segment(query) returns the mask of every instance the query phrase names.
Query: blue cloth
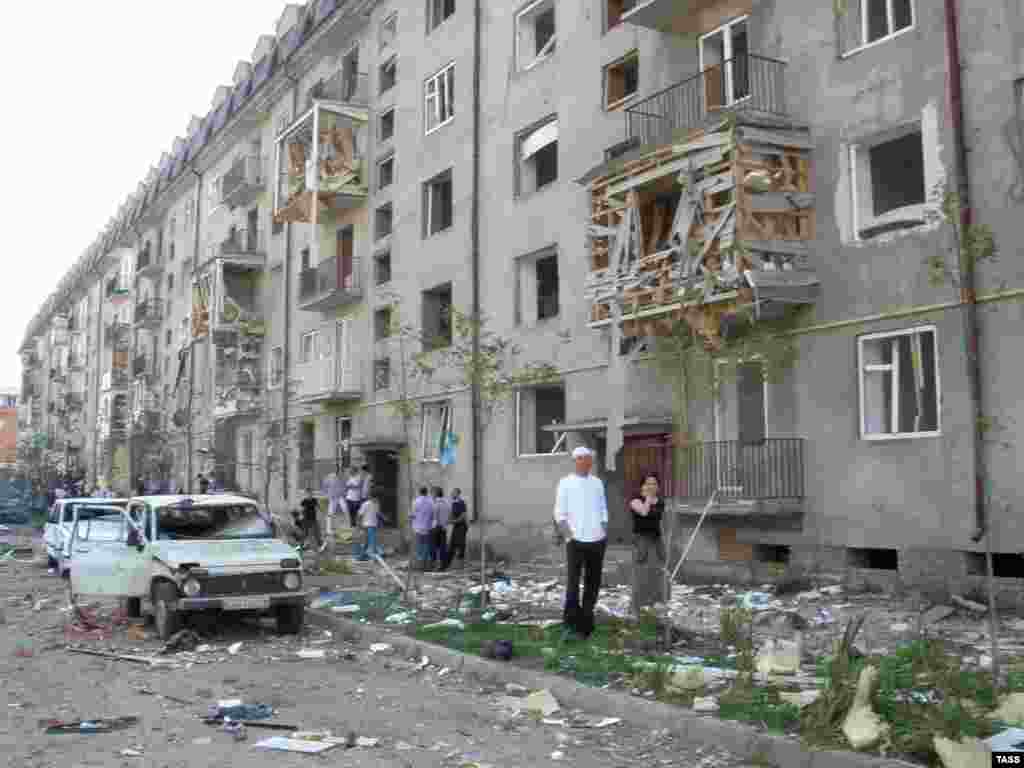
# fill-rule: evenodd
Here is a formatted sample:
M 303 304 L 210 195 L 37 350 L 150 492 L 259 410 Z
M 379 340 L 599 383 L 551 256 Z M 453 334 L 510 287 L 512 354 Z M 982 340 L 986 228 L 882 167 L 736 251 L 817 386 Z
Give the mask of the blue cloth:
M 424 561 L 428 561 L 433 559 L 433 537 L 431 532 L 425 533 L 416 533 L 416 548 L 417 560 Z

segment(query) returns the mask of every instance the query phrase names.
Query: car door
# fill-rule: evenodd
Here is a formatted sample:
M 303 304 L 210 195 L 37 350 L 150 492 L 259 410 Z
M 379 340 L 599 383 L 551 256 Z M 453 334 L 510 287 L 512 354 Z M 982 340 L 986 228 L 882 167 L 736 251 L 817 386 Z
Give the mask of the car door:
M 144 535 L 132 521 L 125 510 L 115 507 L 103 507 L 113 515 L 119 515 L 121 522 L 120 535 L 113 540 L 106 538 L 90 539 L 91 521 L 83 520 L 73 528 L 71 546 L 73 565 L 71 569 L 71 588 L 74 595 L 122 597 L 136 597 L 145 594 L 150 559 L 149 545 Z M 128 533 L 134 531 L 139 544 L 130 541 Z
M 55 546 L 58 554 L 66 549 L 67 544 L 74 526 L 77 521 L 78 511 L 80 504 L 63 501 L 56 502 L 59 506 L 58 524 L 56 530 L 56 542 Z
M 58 532 L 61 509 L 63 502 L 58 501 L 51 506 L 48 512 L 48 516 L 44 531 L 44 541 L 48 550 L 51 554 L 55 554 L 59 551 L 58 547 L 59 541 L 58 536 Z

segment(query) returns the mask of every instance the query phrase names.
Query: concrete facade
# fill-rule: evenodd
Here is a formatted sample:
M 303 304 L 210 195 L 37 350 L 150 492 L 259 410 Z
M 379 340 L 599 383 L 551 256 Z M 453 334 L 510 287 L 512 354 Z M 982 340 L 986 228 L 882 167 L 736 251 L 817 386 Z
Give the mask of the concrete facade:
M 724 530 L 756 560 L 759 545 L 790 548 L 793 563 L 844 560 L 846 549 L 956 552 L 942 572 L 954 572 L 972 551 L 972 439 L 960 320 L 952 286 L 930 286 L 923 261 L 948 247 L 949 230 L 934 222 L 864 238 L 856 231 L 866 213 L 853 202 L 866 184 L 857 159 L 878 140 L 920 125 L 927 192 L 947 178 L 954 164 L 942 3 L 913 0 L 912 26 L 868 45 L 843 49 L 853 15 L 837 16 L 833 5 L 777 0 L 688 4 L 649 0 L 644 13 L 689 19 L 694 37 L 674 35 L 628 20 L 608 29 L 608 2 L 554 3 L 556 44 L 551 54 L 527 67 L 522 21 L 547 3 L 482 4 L 480 282 L 488 328 L 522 346 L 522 361 L 549 361 L 561 371 L 565 405 L 557 420 L 572 426 L 609 419 L 613 398 L 626 397 L 625 420 L 664 422 L 673 411 L 670 389 L 643 358 L 629 367 L 626 392 L 608 391 L 609 330 L 592 328 L 582 288 L 589 267 L 587 245 L 588 195 L 577 181 L 625 137 L 623 108 L 695 75 L 700 69 L 697 36 L 746 13 L 748 51 L 785 62 L 784 91 L 787 117 L 810 128 L 817 229 L 810 256 L 821 283 L 810 330 L 798 335 L 799 361 L 782 379 L 766 386 L 767 434 L 805 440 L 803 512 L 795 523 L 709 520 L 692 558 L 719 561 Z M 193 350 L 192 471 L 220 471 L 236 486 L 263 496 L 268 474 L 271 506 L 295 505 L 301 486 L 318 481 L 339 460 L 392 462 L 406 438 L 394 404 L 401 396 L 399 343 L 375 337 L 376 310 L 394 305 L 404 322 L 423 326 L 425 293 L 449 284 L 454 306 L 470 311 L 473 120 L 473 3 L 457 0 L 454 14 L 432 29 L 425 3 L 343 2 L 317 25 L 333 2 L 288 7 L 271 37 L 261 39 L 250 68 L 271 50 L 284 51 L 296 26 L 304 31 L 304 43 L 173 176 L 156 167 L 64 284 L 31 324 L 25 340 L 25 425 L 60 447 L 76 429 L 51 412 L 54 319 L 87 295 L 89 327 L 71 330 L 85 338 L 81 425 L 95 424 L 102 402 L 96 390 L 110 361 L 96 309 L 111 314 L 101 283 L 118 272 L 123 251 L 136 256 L 150 241 L 160 264 L 144 276 L 131 272 L 131 307 L 145 294 L 162 299 L 162 322 L 151 330 L 133 329 L 132 349 L 150 349 L 155 361 L 146 385 L 159 397 L 159 433 L 168 473 L 187 486 L 187 433 L 171 417 L 186 408 L 187 382 L 175 386 L 181 348 Z M 1001 553 L 1024 550 L 1024 537 L 1012 510 L 1019 504 L 1016 361 L 1019 270 L 1013 258 L 1016 210 L 1024 203 L 1024 17 L 1014 3 L 961 2 L 961 38 L 970 179 L 976 220 L 991 227 L 1004 258 L 979 270 L 980 294 L 1002 293 L 981 308 L 984 401 L 1001 430 L 987 449 L 991 476 L 993 540 Z M 324 215 L 318 224 L 274 224 L 275 138 L 301 114 L 311 85 L 338 72 L 355 50 L 366 87 L 369 125 L 362 148 L 368 193 L 364 204 Z M 255 273 L 253 303 L 264 326 L 257 402 L 247 414 L 215 419 L 217 351 L 212 333 L 196 338 L 189 329 L 192 286 L 232 228 L 249 228 L 258 221 L 263 259 Z M 492 543 L 497 550 L 518 555 L 547 546 L 553 489 L 569 466 L 567 451 L 581 441 L 602 448 L 601 425 L 569 431 L 557 454 L 520 451 L 526 431 L 510 401 L 486 430 L 482 495 Z M 858 337 L 919 327 L 935 328 L 940 426 L 932 436 L 862 439 Z M 450 370 L 429 383 L 411 381 L 408 392 L 420 408 L 412 423 L 412 482 L 473 489 L 470 395 Z M 341 319 L 351 322 L 351 366 L 361 396 L 314 401 L 297 396 L 313 368 L 301 358 L 302 336 L 317 329 L 330 336 Z M 320 312 L 302 309 L 302 253 L 334 254 L 337 230 L 352 225 L 358 298 Z M 535 192 L 522 190 L 521 145 L 527 131 L 550 120 L 558 121 L 557 179 Z M 219 202 L 216 183 L 247 150 L 257 154 L 267 182 L 249 204 L 233 210 Z M 453 465 L 423 457 L 425 405 L 451 402 L 451 430 L 460 437 Z M 454 117 L 433 131 L 426 131 L 425 83 L 454 65 Z M 639 61 L 637 96 L 607 110 L 605 67 L 635 51 Z M 426 237 L 425 184 L 444 172 L 451 172 L 451 225 Z M 536 262 L 554 253 L 557 260 L 557 311 L 538 318 Z M 110 461 L 86 427 L 78 462 L 110 483 Z M 607 472 L 613 517 L 625 519 L 622 456 Z M 695 429 L 702 440 L 716 440 L 713 407 L 699 402 Z M 408 478 L 404 466 L 390 491 L 396 510 L 405 511 Z M 376 238 L 377 210 L 392 206 L 392 232 Z M 898 561 L 911 582 L 924 578 L 910 553 Z M 392 56 L 398 62 L 395 87 L 382 89 L 382 74 Z M 382 189 L 377 166 L 391 157 L 394 181 Z M 393 109 L 393 137 L 383 138 L 380 119 Z M 390 358 L 390 381 L 376 381 L 375 367 Z M 271 381 L 278 348 L 284 370 L 281 387 Z M 349 419 L 350 443 L 338 446 L 341 418 Z M 204 124 L 197 118 L 178 148 L 179 154 Z M 382 26 L 397 17 L 393 39 L 382 44 Z M 207 122 L 233 90 L 219 89 Z M 252 70 L 243 66 L 234 75 L 237 88 Z M 136 454 L 131 474 L 148 470 Z

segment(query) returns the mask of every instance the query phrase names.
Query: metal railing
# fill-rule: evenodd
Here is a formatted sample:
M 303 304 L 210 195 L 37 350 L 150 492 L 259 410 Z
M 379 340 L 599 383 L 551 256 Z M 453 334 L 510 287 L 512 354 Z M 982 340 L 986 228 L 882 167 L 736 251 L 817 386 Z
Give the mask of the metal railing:
M 683 465 L 675 476 L 681 481 L 680 494 L 683 498 L 706 499 L 717 489 L 720 499 L 766 500 L 773 499 L 800 499 L 804 497 L 804 438 L 769 438 L 758 444 L 747 444 L 736 441 L 704 442 L 683 449 Z
M 317 266 L 302 270 L 300 277 L 300 301 L 312 300 L 340 290 L 355 294 L 359 292 L 359 264 L 358 259 L 353 258 L 351 273 L 345 274 L 343 270 L 343 262 L 337 255 L 322 262 Z
M 365 73 L 358 73 L 339 71 L 333 75 L 317 84 L 310 90 L 307 104 L 308 108 L 312 99 L 317 99 L 359 104 L 369 104 L 369 76 Z
M 135 323 L 141 323 L 151 321 L 158 321 L 161 319 L 162 301 L 159 299 L 147 299 L 137 303 L 135 307 Z
M 738 111 L 742 110 L 783 115 L 786 109 L 784 85 L 786 63 L 753 54 L 748 54 L 711 67 L 681 82 L 664 89 L 625 109 L 627 139 L 639 141 L 641 145 L 655 145 L 671 142 L 677 132 L 701 126 L 708 117 L 724 110 Z
M 260 253 L 265 250 L 264 233 L 261 228 L 233 228 L 220 246 L 221 255 L 240 254 L 251 254 Z

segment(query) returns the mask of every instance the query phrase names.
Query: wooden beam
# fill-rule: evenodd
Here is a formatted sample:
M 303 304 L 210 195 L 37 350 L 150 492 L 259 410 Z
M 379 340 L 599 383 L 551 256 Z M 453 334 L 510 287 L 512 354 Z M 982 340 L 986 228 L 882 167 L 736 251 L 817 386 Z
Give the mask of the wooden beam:
M 803 210 L 811 210 L 814 204 L 815 194 L 807 192 L 767 192 L 765 193 L 750 193 L 745 196 L 747 203 L 747 209 L 752 212 L 773 213 L 796 213 Z
M 815 145 L 809 134 L 799 132 L 779 130 L 768 130 L 751 126 L 743 125 L 738 128 L 739 135 L 738 139 L 742 141 L 757 142 L 775 146 L 792 147 L 807 150 L 815 150 Z

